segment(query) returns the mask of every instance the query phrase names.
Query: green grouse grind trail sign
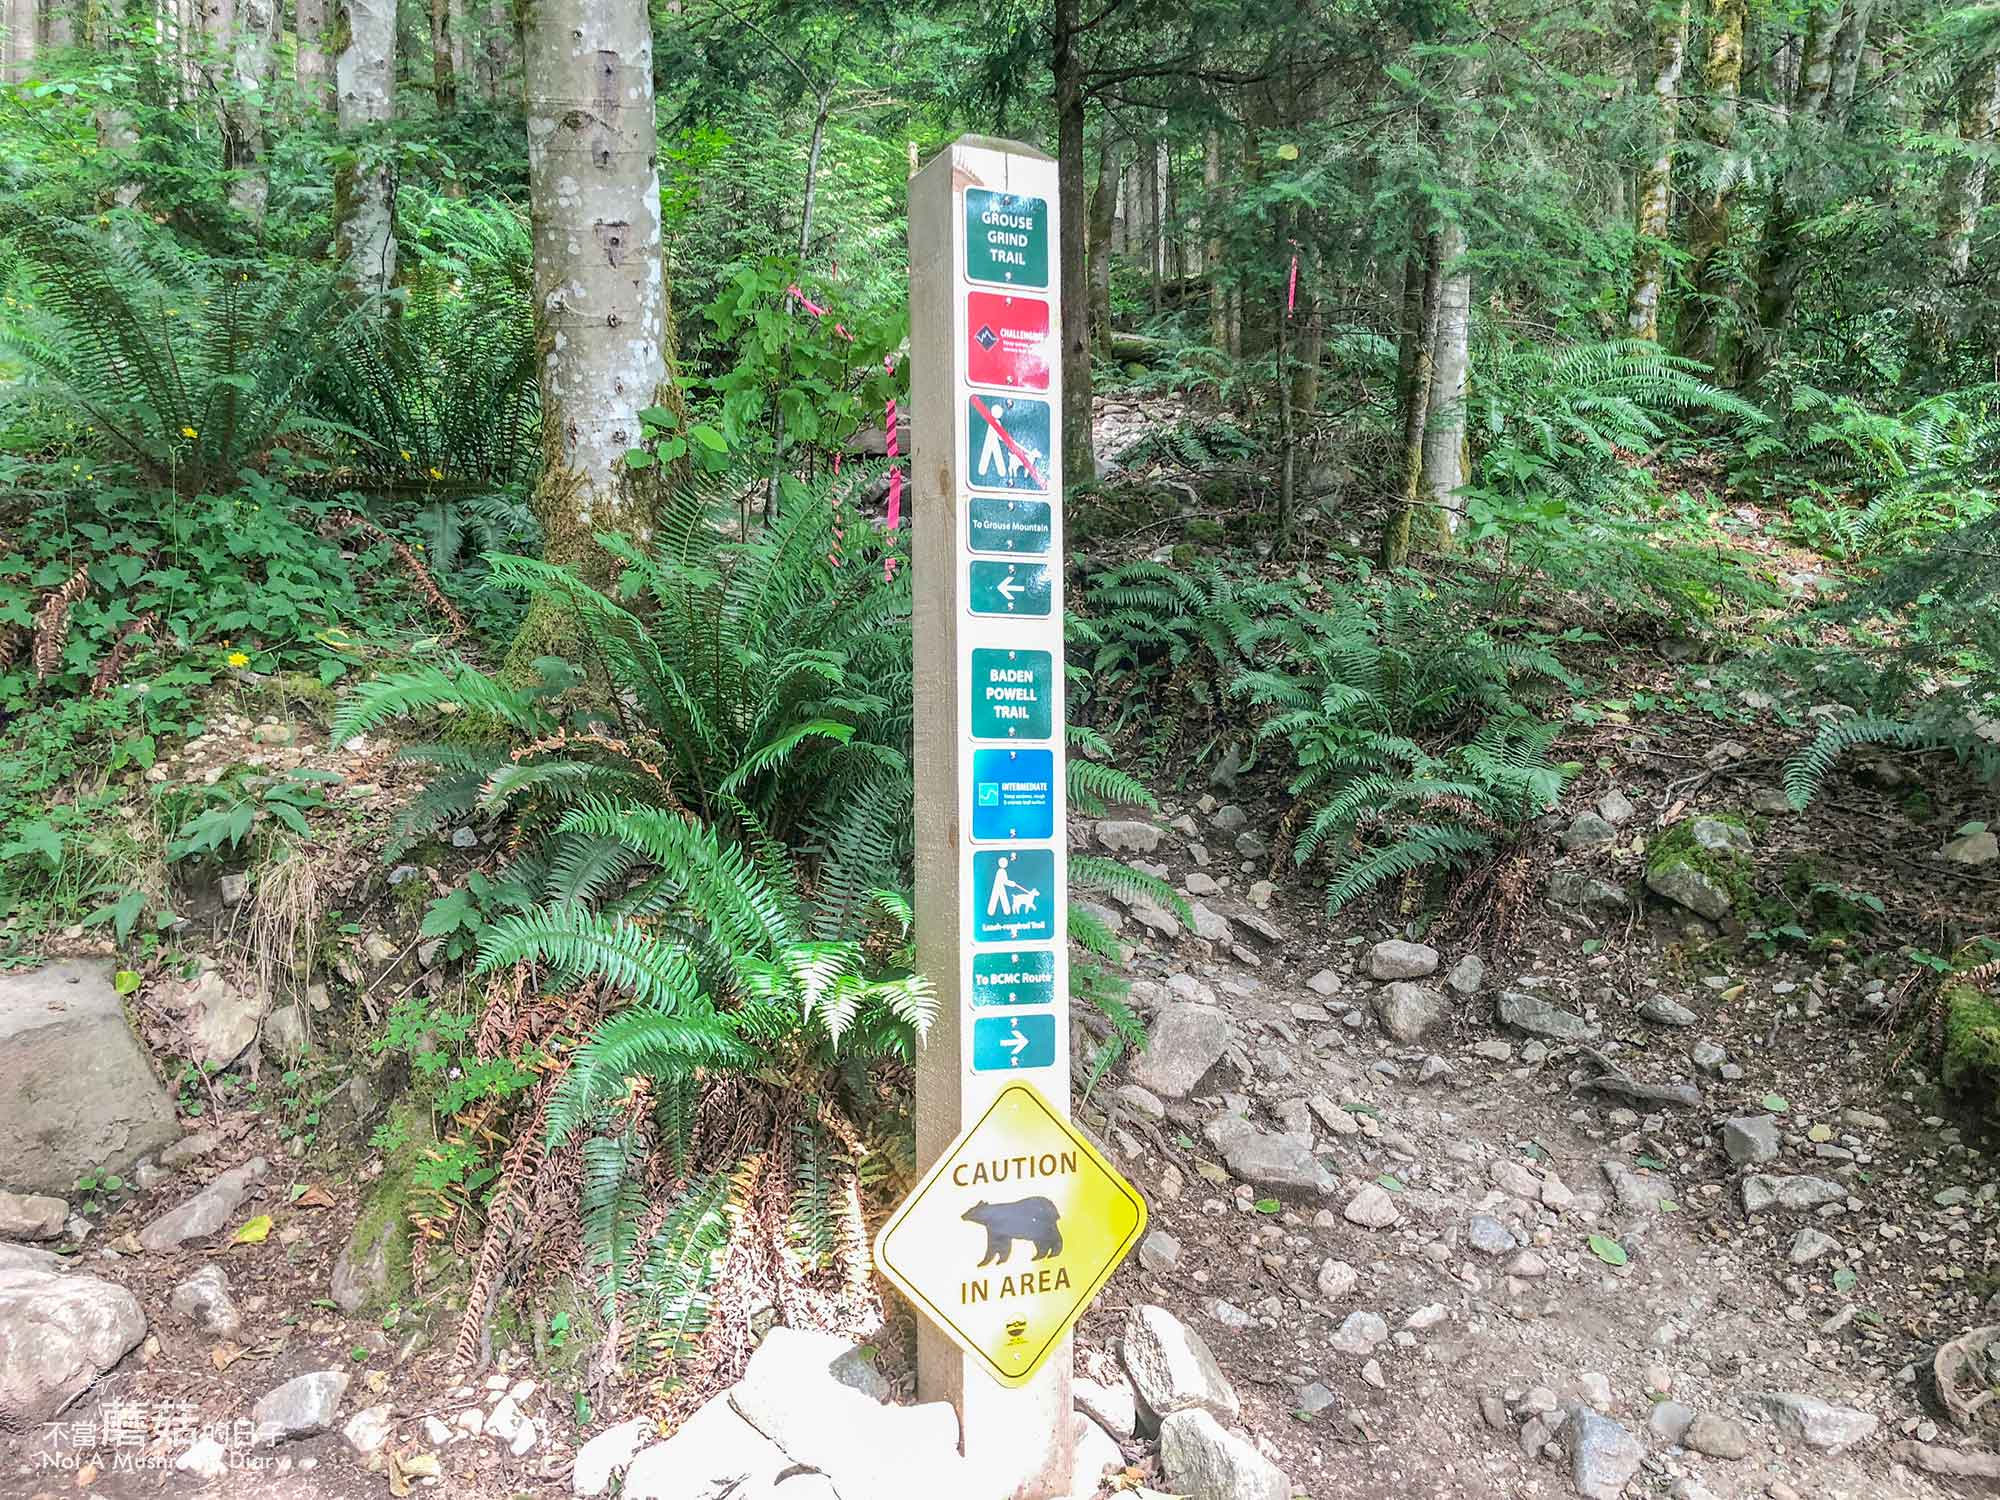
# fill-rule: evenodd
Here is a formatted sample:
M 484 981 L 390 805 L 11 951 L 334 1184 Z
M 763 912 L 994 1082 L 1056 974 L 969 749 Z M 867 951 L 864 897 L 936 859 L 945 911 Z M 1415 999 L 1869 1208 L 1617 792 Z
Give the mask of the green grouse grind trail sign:
M 1071 1066 L 1063 665 L 1063 554 L 1060 336 L 1063 314 L 1051 277 L 1060 236 L 1056 165 L 1046 155 L 1013 143 L 966 136 L 939 154 L 909 184 L 914 541 L 916 921 L 919 966 L 935 987 L 938 1009 L 917 1061 L 916 1123 L 919 1164 L 931 1174 L 884 1231 L 877 1262 L 919 1309 L 918 1396 L 953 1401 L 978 1485 L 963 1500 L 1052 1500 L 1072 1494 L 1071 1326 L 1125 1253 L 1144 1207 L 1114 1173 L 1093 1175 L 1084 1153 L 1066 1152 Z M 1025 1198 L 949 1176 L 980 1130 L 1016 1154 L 1031 1137 L 1076 1167 Z

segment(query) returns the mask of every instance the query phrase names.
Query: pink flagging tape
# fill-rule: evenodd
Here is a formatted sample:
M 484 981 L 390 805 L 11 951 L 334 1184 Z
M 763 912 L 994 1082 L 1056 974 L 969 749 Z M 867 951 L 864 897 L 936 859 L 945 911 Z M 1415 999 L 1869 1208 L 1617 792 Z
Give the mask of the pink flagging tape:
M 899 444 L 897 430 L 897 405 L 893 392 L 887 397 L 885 422 L 887 455 L 891 465 L 889 480 L 889 497 L 886 524 L 887 531 L 893 535 L 899 528 L 901 516 L 902 476 L 899 464 Z M 885 581 L 894 581 L 894 557 L 885 557 Z M 883 363 L 886 372 L 893 375 L 894 365 L 893 356 L 885 356 Z
M 1293 242 L 1293 251 L 1291 259 L 1288 286 L 1287 315 L 1291 316 L 1295 309 L 1298 278 L 1299 258 L 1296 242 Z

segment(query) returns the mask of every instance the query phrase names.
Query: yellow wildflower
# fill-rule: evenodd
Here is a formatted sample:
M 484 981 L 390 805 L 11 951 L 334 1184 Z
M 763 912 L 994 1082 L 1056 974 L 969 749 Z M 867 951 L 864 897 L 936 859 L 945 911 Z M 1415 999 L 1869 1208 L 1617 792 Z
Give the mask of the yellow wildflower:
M 406 462 L 412 461 L 412 454 L 407 450 L 399 450 L 402 459 Z
M 433 467 L 428 470 L 430 476 L 433 480 L 442 481 L 444 476 L 440 469 Z
M 226 658 L 227 664 L 233 668 L 244 668 L 250 664 L 250 659 L 247 654 L 240 651 L 231 651 Z
M 198 438 L 198 432 L 194 427 L 185 425 L 180 430 L 181 434 L 184 438 L 193 439 Z

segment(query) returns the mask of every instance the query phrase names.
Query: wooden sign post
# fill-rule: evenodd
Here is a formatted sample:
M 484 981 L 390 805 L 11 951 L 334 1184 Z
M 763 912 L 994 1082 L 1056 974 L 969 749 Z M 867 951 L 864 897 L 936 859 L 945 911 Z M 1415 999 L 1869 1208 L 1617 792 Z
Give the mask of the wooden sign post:
M 1067 1314 L 1039 1289 L 1082 1286 L 1084 1269 L 1058 1266 L 1063 1217 L 1081 1214 L 1066 1196 L 1065 1164 L 1089 1172 L 1091 1162 L 1045 1141 L 1016 1141 L 1008 1129 L 1061 1133 L 1068 1123 L 1069 1065 L 1057 173 L 1052 158 L 1017 143 L 963 136 L 911 178 L 909 207 L 913 395 L 916 915 L 920 963 L 939 996 L 939 1014 L 917 1065 L 917 1150 L 970 1237 L 916 1253 L 941 1290 L 920 1325 L 919 1389 L 922 1400 L 951 1399 L 960 1414 L 966 1456 L 979 1466 L 982 1494 L 976 1500 L 1041 1500 L 1070 1494 L 1073 1446 Z M 969 1126 L 1004 1132 L 982 1156 L 1056 1163 L 1046 1180 L 993 1181 L 976 1163 L 948 1164 Z M 1022 1277 L 1016 1316 L 993 1324 L 988 1351 L 979 1309 Z

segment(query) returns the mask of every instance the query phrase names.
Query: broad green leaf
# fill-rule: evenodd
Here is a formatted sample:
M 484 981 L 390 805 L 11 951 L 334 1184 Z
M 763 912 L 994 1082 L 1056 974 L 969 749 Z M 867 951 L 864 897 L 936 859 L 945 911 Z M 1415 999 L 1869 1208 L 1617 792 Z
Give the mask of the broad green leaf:
M 1589 1237 L 1588 1245 L 1593 1254 L 1604 1263 L 1616 1267 L 1621 1267 L 1630 1263 L 1628 1254 L 1619 1242 L 1601 1234 L 1594 1234 Z

